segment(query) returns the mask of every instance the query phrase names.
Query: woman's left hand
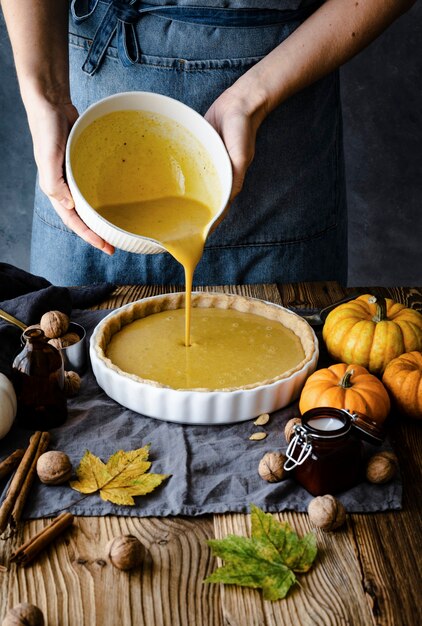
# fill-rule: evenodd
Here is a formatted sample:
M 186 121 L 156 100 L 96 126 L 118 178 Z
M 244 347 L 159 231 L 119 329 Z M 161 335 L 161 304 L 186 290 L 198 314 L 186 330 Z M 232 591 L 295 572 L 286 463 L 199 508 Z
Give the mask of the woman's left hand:
M 233 169 L 233 183 L 230 201 L 234 199 L 241 190 L 247 170 L 254 158 L 257 131 L 265 116 L 262 107 L 256 107 L 249 96 L 245 96 L 236 87 L 236 82 L 232 87 L 223 92 L 214 102 L 205 114 L 205 118 L 216 130 L 222 138 L 230 157 Z

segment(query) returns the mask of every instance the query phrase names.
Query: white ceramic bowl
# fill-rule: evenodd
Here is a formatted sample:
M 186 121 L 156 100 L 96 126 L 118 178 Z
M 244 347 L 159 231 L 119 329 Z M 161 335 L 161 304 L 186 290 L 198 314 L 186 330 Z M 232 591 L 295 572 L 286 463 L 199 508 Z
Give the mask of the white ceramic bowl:
M 126 251 L 146 254 L 164 252 L 164 248 L 153 239 L 139 236 L 121 229 L 102 218 L 86 200 L 78 188 L 72 170 L 72 149 L 80 135 L 92 122 L 103 116 L 116 111 L 129 110 L 145 111 L 165 116 L 177 122 L 195 136 L 204 147 L 210 156 L 219 177 L 222 191 L 220 204 L 210 228 L 222 219 L 225 210 L 230 196 L 232 184 L 232 171 L 230 159 L 223 142 L 217 132 L 200 114 L 181 102 L 163 95 L 149 92 L 127 92 L 113 95 L 103 99 L 92 105 L 78 118 L 70 133 L 66 148 L 66 171 L 67 179 L 75 204 L 75 209 L 85 223 L 96 233 L 111 244 Z
M 126 305 L 108 315 L 95 328 L 90 341 L 90 355 L 93 371 L 99 386 L 113 399 L 122 405 L 138 413 L 166 421 L 188 424 L 225 424 L 243 421 L 253 418 L 260 414 L 274 411 L 288 405 L 298 397 L 307 378 L 316 368 L 318 357 L 318 341 L 314 332 L 307 322 L 294 313 L 278 305 L 267 302 L 265 304 L 295 319 L 295 325 L 299 322 L 307 338 L 307 347 L 303 344 L 310 357 L 300 369 L 289 375 L 269 384 L 249 389 L 239 389 L 226 391 L 178 390 L 156 384 L 149 384 L 116 368 L 105 355 L 101 345 L 103 331 L 112 316 L 121 315 L 125 316 L 136 303 Z M 163 294 L 142 300 L 152 305 L 150 309 L 161 310 L 160 305 L 167 296 Z M 199 292 L 193 292 L 193 307 L 197 298 L 204 295 Z M 217 294 L 206 293 L 209 302 Z M 224 295 L 229 299 L 240 296 Z M 253 301 L 252 297 L 243 299 L 247 301 Z

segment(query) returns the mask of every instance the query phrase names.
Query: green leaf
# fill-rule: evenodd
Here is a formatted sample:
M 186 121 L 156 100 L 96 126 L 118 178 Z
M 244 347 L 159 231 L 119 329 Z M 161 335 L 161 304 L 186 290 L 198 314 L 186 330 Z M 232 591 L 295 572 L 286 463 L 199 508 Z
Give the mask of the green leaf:
M 270 513 L 265 513 L 253 504 L 251 504 L 251 513 L 252 537 L 263 544 L 263 549 L 267 555 L 268 559 L 275 559 L 279 558 L 287 567 L 296 572 L 305 572 L 309 570 L 317 554 L 316 536 L 312 533 L 308 533 L 304 538 L 300 539 L 296 533 L 287 522 L 278 522 Z
M 228 563 L 214 572 L 204 581 L 208 582 L 234 584 L 256 588 L 262 588 L 264 593 L 264 599 L 275 600 L 285 597 L 292 584 L 296 581 L 295 574 L 281 562 L 273 562 L 267 560 L 259 542 L 246 538 L 231 535 L 222 540 L 213 540 L 207 541 L 215 554 Z
M 252 536 L 249 538 L 230 535 L 221 540 L 213 540 L 207 541 L 214 554 L 224 560 L 225 564 L 210 575 L 204 582 L 213 583 L 235 584 L 249 587 L 262 589 L 264 599 L 274 601 L 285 597 L 293 584 L 297 581 L 295 572 L 303 573 L 309 570 L 317 554 L 316 539 L 311 532 L 301 540 L 287 522 L 279 522 L 270 514 L 265 513 L 255 505 L 251 505 Z

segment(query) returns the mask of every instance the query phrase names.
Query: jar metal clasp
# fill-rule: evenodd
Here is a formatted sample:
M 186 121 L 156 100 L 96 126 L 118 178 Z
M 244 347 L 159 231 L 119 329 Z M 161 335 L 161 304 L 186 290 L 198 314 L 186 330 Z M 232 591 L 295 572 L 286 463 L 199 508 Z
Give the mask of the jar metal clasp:
M 312 445 L 309 440 L 306 430 L 300 425 L 295 425 L 294 428 L 295 434 L 288 446 L 286 453 L 287 460 L 284 464 L 284 470 L 289 471 L 304 463 L 305 461 L 310 455 L 312 451 Z M 297 458 L 295 458 L 294 453 L 298 445 L 302 447 Z

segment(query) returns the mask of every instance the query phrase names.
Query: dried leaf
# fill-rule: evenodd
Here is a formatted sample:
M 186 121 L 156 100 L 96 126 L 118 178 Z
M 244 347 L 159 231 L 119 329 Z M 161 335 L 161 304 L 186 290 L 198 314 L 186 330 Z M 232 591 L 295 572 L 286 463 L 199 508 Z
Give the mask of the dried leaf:
M 69 484 L 72 488 L 87 494 L 94 493 L 100 489 L 102 485 L 112 478 L 107 469 L 106 465 L 97 457 L 87 450 L 81 460 L 76 472 L 76 475 L 79 481 L 73 481 Z
M 142 448 L 127 452 L 120 450 L 111 456 L 106 465 L 97 457 L 87 450 L 81 460 L 76 472 L 78 480 L 70 482 L 70 487 L 82 493 L 89 494 L 99 492 L 101 499 L 121 505 L 135 505 L 133 497 L 150 493 L 166 479 L 169 475 L 145 473 L 151 468 L 151 462 L 147 461 L 149 453 L 149 445 Z
M 255 506 L 251 504 L 251 517 L 252 527 L 251 538 L 242 537 L 231 535 L 221 540 L 213 540 L 207 541 L 214 553 L 225 561 L 224 565 L 211 574 L 204 582 L 219 582 L 225 584 L 235 584 L 255 588 L 262 588 L 264 599 L 274 601 L 285 597 L 293 584 L 297 581 L 295 573 L 303 573 L 309 570 L 317 554 L 316 539 L 313 533 L 308 534 L 301 540 L 287 522 L 278 522 L 271 514 L 267 514 Z
M 267 413 L 265 413 L 258 416 L 258 418 L 254 421 L 254 425 L 261 426 L 262 426 L 268 423 L 270 419 L 270 415 Z
M 267 437 L 267 433 L 263 432 L 257 432 L 250 435 L 249 440 L 256 441 L 265 439 Z

